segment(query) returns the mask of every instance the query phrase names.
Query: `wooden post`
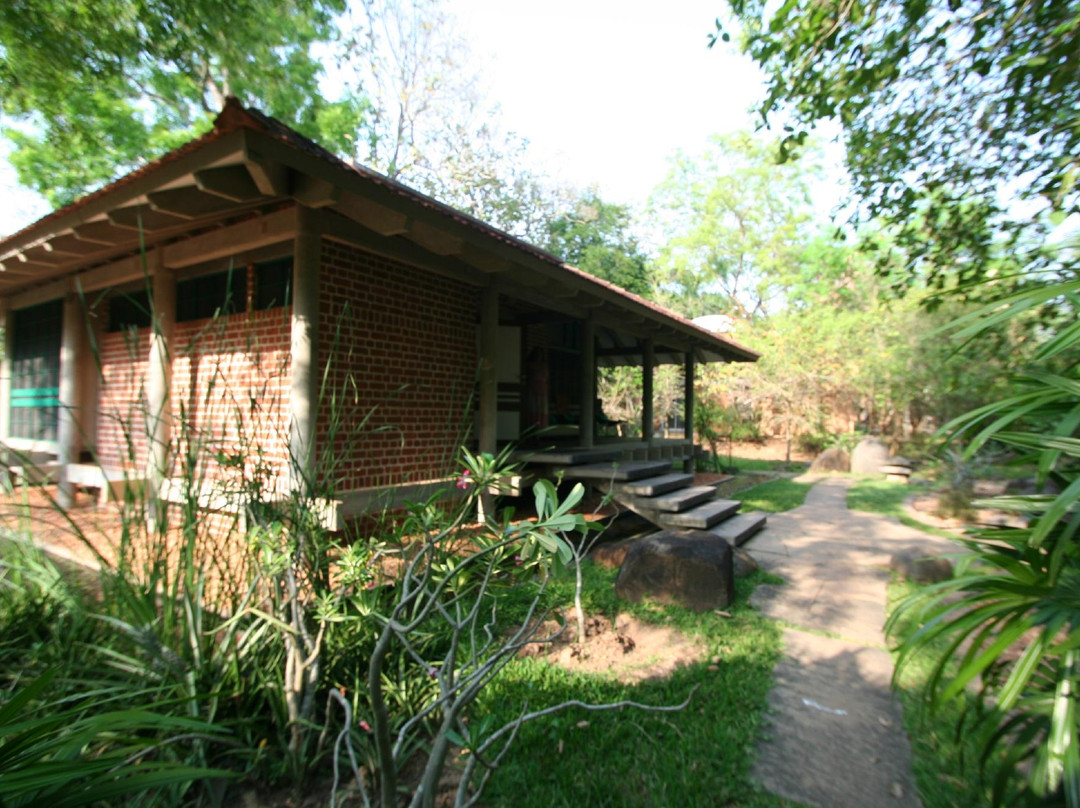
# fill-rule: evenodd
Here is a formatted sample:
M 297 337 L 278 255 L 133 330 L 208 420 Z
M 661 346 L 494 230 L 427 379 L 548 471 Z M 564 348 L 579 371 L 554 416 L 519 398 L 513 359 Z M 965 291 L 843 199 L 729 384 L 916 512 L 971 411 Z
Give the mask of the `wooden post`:
M 294 239 L 290 360 L 291 365 L 290 418 L 290 488 L 294 491 L 311 490 L 317 457 L 316 448 L 316 432 L 319 384 L 318 359 L 319 307 L 319 284 L 321 265 L 321 237 L 316 224 L 314 211 L 304 205 L 296 205 L 296 233 Z
M 642 436 L 648 446 L 652 446 L 654 439 L 653 423 L 654 415 L 653 370 L 655 362 L 653 338 L 645 338 L 644 343 L 643 359 L 642 418 Z
M 693 449 L 694 441 L 694 426 L 695 362 L 693 351 L 687 351 L 685 355 L 684 374 L 684 436 L 690 441 L 689 455 L 692 459 L 694 453 Z
M 158 249 L 151 282 L 151 310 L 153 317 L 151 326 L 147 382 L 147 393 L 149 440 L 146 475 L 148 490 L 149 517 L 155 521 L 159 513 L 159 499 L 164 482 L 170 475 L 170 455 L 172 416 L 171 399 L 172 361 L 176 303 L 176 281 L 174 272 L 164 267 Z
M 0 326 L 3 330 L 3 349 L 0 358 L 0 440 L 5 440 L 11 437 L 11 373 L 12 369 L 11 356 L 11 350 L 13 345 L 12 316 L 9 299 L 2 299 L 0 303 Z M 8 458 L 2 458 L 6 462 Z
M 581 322 L 581 387 L 579 437 L 581 446 L 586 449 L 594 447 L 594 439 L 596 418 L 595 407 L 596 375 L 595 322 L 590 318 Z
M 479 451 L 494 454 L 497 449 L 497 428 L 498 384 L 496 362 L 498 348 L 499 296 L 498 290 L 493 285 L 483 289 L 481 305 L 479 373 L 479 420 L 478 443 Z
M 84 321 L 81 300 L 73 293 L 69 293 L 63 300 L 60 364 L 58 423 L 57 437 L 60 472 L 57 500 L 60 508 L 69 509 L 74 503 L 74 486 L 68 478 L 68 466 L 78 461 L 81 445 L 77 417 L 79 394 L 78 386 L 80 349 L 84 330 Z

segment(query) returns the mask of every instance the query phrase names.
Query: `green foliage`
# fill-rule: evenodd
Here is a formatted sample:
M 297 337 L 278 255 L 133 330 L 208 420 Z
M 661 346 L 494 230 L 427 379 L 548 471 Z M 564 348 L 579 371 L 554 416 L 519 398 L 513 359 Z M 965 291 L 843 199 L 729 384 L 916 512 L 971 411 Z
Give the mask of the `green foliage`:
M 258 106 L 334 151 L 351 153 L 350 140 L 365 109 L 359 94 L 328 102 L 319 91 L 320 66 L 312 54 L 312 46 L 331 37 L 333 15 L 345 7 L 341 0 L 251 0 L 245 3 L 52 0 L 46 3 L 10 3 L 0 15 L 0 85 L 4 112 L 20 123 L 4 132 L 16 145 L 11 159 L 21 183 L 37 190 L 58 206 L 207 130 L 212 117 L 230 94 Z
M 55 698 L 49 699 L 48 688 L 58 673 L 52 669 L 5 696 L 0 703 L 0 804 L 12 808 L 47 805 L 65 808 L 113 803 L 126 796 L 184 784 L 203 778 L 230 776 L 228 772 L 182 765 L 169 758 L 170 745 L 195 736 L 221 738 L 221 729 L 200 720 L 183 718 L 147 709 L 112 709 L 98 712 L 91 708 L 106 702 L 109 695 L 135 702 L 139 694 L 97 692 L 83 704 L 72 707 Z
M 614 572 L 587 564 L 585 594 L 587 612 L 611 618 L 626 610 L 641 621 L 677 629 L 705 647 L 705 658 L 664 679 L 625 685 L 609 676 L 574 673 L 536 659 L 516 660 L 483 698 L 483 707 L 502 720 L 514 717 L 514 706 L 525 701 L 537 709 L 570 698 L 609 702 L 625 698 L 652 704 L 679 702 L 697 685 L 689 708 L 674 714 L 569 711 L 542 723 L 526 725 L 490 785 L 485 801 L 493 806 L 613 805 L 626 806 L 734 804 L 759 808 L 778 808 L 786 802 L 761 790 L 750 778 L 751 753 L 759 728 L 780 647 L 780 630 L 774 622 L 760 616 L 746 603 L 750 593 L 763 579 L 762 574 L 736 581 L 737 596 L 726 617 L 645 603 L 631 606 L 618 600 L 613 593 Z M 551 606 L 566 605 L 573 595 L 573 576 L 567 573 L 552 580 L 544 597 Z M 718 656 L 716 670 L 707 669 Z
M 656 189 L 649 205 L 664 230 L 665 241 L 659 256 L 658 281 L 669 294 L 663 301 L 689 316 L 726 313 L 748 318 L 762 314 L 771 295 L 774 278 L 798 260 L 809 205 L 806 168 L 794 165 L 776 166 L 769 147 L 745 132 L 712 138 L 704 154 L 697 158 L 680 152 L 674 157 L 669 177 Z
M 784 478 L 760 484 L 743 492 L 739 496 L 744 511 L 758 510 L 776 513 L 787 511 L 802 505 L 812 485 Z
M 650 297 L 653 291 L 651 277 L 646 258 L 631 231 L 633 225 L 629 209 L 625 206 L 605 202 L 594 192 L 589 192 L 577 200 L 573 209 L 549 220 L 547 241 L 544 248 L 578 268 L 641 296 Z
M 950 0 L 892 0 L 880 3 L 796 0 L 777 5 L 758 0 L 730 0 L 729 4 L 742 24 L 742 45 L 767 74 L 768 94 L 759 109 L 765 121 L 783 120 L 786 131 L 780 157 L 804 142 L 808 129 L 824 118 L 836 120 L 843 126 L 849 171 L 867 219 L 883 218 L 898 226 L 911 268 L 968 282 L 991 275 L 995 232 L 1004 232 L 1020 247 L 1044 226 L 1024 208 L 1002 208 L 1004 194 L 1037 199 L 1057 212 L 1075 212 L 1080 201 L 1078 184 L 1080 133 L 1075 126 L 1074 111 L 1080 104 L 1080 68 L 1074 58 L 1080 26 L 1080 9 L 1076 2 L 1029 3 L 1018 0 L 978 0 L 961 4 Z M 1038 255 L 1023 256 L 1021 264 L 1038 265 Z

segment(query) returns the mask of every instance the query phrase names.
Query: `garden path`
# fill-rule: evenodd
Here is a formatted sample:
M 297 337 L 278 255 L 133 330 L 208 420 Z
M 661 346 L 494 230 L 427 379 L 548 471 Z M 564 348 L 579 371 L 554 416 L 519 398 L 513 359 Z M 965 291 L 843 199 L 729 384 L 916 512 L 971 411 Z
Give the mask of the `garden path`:
M 787 584 L 759 586 L 750 601 L 766 615 L 784 622 L 785 653 L 775 670 L 775 684 L 771 693 L 769 726 L 758 745 L 754 776 L 768 790 L 783 797 L 823 808 L 918 808 L 920 804 L 910 766 L 910 751 L 899 704 L 889 687 L 893 666 L 883 638 L 889 558 L 900 551 L 932 556 L 954 551 L 956 545 L 905 526 L 889 516 L 847 510 L 846 496 L 850 478 L 823 478 L 811 489 L 803 506 L 769 517 L 768 527 L 745 546 L 764 569 L 785 578 Z

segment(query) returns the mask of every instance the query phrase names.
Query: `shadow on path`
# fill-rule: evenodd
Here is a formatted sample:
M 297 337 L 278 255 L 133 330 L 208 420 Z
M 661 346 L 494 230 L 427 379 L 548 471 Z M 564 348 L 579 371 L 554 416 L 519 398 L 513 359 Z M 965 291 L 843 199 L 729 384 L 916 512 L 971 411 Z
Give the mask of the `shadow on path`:
M 764 569 L 786 578 L 786 585 L 759 586 L 750 600 L 762 613 L 789 624 L 784 633 L 785 653 L 775 670 L 767 734 L 758 743 L 754 777 L 769 790 L 786 798 L 825 808 L 920 807 L 910 767 L 910 748 L 901 723 L 900 707 L 889 687 L 893 667 L 883 637 L 889 557 L 901 551 L 933 556 L 957 551 L 956 545 L 905 526 L 888 516 L 848 511 L 845 500 L 851 479 L 829 478 L 815 484 L 801 507 L 769 517 L 768 527 L 745 546 Z

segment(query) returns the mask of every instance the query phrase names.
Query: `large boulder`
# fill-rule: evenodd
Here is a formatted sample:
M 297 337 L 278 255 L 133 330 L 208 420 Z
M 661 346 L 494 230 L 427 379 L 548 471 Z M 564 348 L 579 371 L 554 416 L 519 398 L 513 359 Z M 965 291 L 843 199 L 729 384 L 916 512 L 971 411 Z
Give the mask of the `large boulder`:
M 648 597 L 662 603 L 680 605 L 695 611 L 702 612 L 731 605 L 734 595 L 734 565 L 732 548 L 725 539 L 702 531 L 663 531 L 638 542 L 628 552 L 615 582 L 615 591 L 620 598 L 634 603 Z
M 944 558 L 936 557 L 930 557 L 915 551 L 908 551 L 895 554 L 890 559 L 889 568 L 901 577 L 913 582 L 924 585 L 952 579 L 954 572 L 953 567 L 950 561 Z
M 880 467 L 889 463 L 890 453 L 888 446 L 878 438 L 865 438 L 858 443 L 853 452 L 851 462 L 851 472 L 859 474 L 879 474 Z
M 849 472 L 851 468 L 851 458 L 843 448 L 835 447 L 821 452 L 813 461 L 809 469 L 810 473 L 839 472 Z

